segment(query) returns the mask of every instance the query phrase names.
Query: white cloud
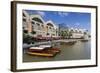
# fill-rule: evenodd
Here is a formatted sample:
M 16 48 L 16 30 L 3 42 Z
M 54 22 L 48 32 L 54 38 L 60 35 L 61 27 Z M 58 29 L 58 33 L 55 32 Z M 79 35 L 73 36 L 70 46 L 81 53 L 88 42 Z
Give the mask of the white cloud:
M 66 16 L 68 16 L 70 14 L 66 12 L 58 12 L 59 15 L 63 17 Z
M 45 12 L 40 11 L 36 12 L 42 16 L 45 16 Z
M 76 23 L 73 25 L 79 26 L 81 24 L 77 22 L 78 23 Z
M 74 25 L 75 28 L 81 28 L 82 27 L 80 23 L 78 22 L 77 21 Z

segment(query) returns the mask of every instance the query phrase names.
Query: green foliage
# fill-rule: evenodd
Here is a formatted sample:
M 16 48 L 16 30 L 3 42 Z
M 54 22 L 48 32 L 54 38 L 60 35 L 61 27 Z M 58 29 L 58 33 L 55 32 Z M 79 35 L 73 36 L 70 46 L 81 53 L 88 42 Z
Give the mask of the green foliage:
M 71 30 L 68 34 L 68 37 L 71 38 L 72 34 Z
M 27 30 L 23 30 L 24 33 L 28 33 L 28 31 Z
M 23 33 L 23 43 L 32 44 L 30 43 L 34 44 L 34 40 L 31 38 L 33 37 L 25 33 Z
M 60 31 L 60 36 L 62 36 L 64 38 L 71 38 L 72 34 L 72 32 L 70 32 L 67 30 L 65 31 Z
M 36 34 L 36 32 L 34 31 L 30 32 L 33 34 Z

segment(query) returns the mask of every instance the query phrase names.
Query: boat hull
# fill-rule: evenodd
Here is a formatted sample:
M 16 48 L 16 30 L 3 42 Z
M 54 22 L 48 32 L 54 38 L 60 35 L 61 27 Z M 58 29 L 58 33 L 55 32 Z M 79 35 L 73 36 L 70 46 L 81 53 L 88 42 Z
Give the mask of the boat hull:
M 41 50 L 29 49 L 27 53 L 27 54 L 31 55 L 42 56 L 51 57 L 56 55 L 56 54 L 60 52 L 61 51 L 57 48 L 47 48 L 49 49 L 45 48 L 47 49 Z

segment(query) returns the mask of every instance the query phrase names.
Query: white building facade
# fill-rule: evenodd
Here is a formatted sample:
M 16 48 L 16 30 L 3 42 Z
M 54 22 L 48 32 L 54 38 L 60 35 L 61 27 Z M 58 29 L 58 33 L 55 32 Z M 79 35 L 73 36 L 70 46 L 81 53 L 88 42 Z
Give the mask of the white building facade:
M 72 38 L 84 38 L 85 35 L 86 37 L 85 32 L 87 34 L 86 30 L 84 29 L 76 29 L 78 28 L 74 29 L 76 28 L 72 28 L 68 30 L 72 33 Z
M 27 13 L 24 9 L 23 11 L 23 30 L 27 30 L 28 32 L 28 33 L 35 37 L 52 37 L 50 36 L 55 37 L 61 37 L 61 35 L 59 35 L 60 31 L 66 31 L 71 34 L 70 37 L 71 38 L 81 38 L 88 37 L 89 34 L 87 33 L 89 32 L 84 29 L 70 28 L 59 29 L 59 28 L 52 20 L 44 21 L 42 17 L 41 16 L 37 14 L 33 14 L 29 15 L 28 12 Z M 65 36 L 67 37 L 70 35 Z M 30 34 L 32 33 L 33 33 L 35 34 Z
M 33 15 L 35 14 L 30 15 L 25 11 L 23 9 L 23 30 L 27 30 L 29 34 L 30 33 L 35 32 L 33 35 L 35 37 L 39 36 L 37 37 L 41 36 L 42 37 L 52 37 L 50 36 L 54 37 L 58 37 L 58 27 L 50 20 L 46 22 L 44 21 L 40 15 L 35 15 L 37 14 Z

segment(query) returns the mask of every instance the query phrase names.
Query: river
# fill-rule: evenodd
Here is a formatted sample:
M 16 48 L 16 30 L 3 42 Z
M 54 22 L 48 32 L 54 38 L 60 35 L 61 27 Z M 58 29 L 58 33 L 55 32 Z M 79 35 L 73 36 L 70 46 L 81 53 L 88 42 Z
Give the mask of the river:
M 81 41 L 77 41 L 76 43 L 72 45 L 68 44 L 66 44 L 56 43 L 56 46 L 60 48 L 59 49 L 62 51 L 55 56 L 53 57 L 47 57 L 35 56 L 29 55 L 25 52 L 23 52 L 23 62 L 34 62 L 49 61 L 55 61 L 70 60 L 77 60 L 90 59 L 91 57 L 91 41 L 87 41 L 83 42 Z

